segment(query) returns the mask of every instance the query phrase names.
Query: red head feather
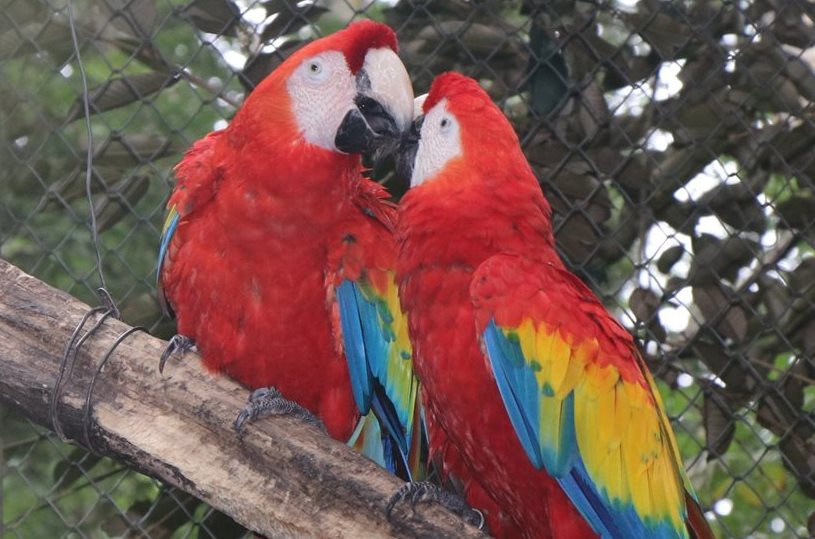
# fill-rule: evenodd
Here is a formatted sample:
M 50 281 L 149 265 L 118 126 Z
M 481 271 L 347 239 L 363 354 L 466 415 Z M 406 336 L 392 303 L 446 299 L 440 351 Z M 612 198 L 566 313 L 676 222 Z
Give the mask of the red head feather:
M 450 101 L 457 103 L 460 101 L 469 102 L 476 105 L 480 102 L 482 106 L 487 103 L 492 103 L 491 99 L 475 80 L 457 72 L 446 72 L 436 77 L 433 81 L 428 95 L 423 105 L 423 112 L 426 113 L 438 104 L 441 100 L 446 98 Z
M 394 52 L 398 52 L 398 48 L 396 35 L 390 27 L 384 24 L 369 20 L 362 20 L 351 24 L 346 28 L 325 37 L 315 40 L 297 51 L 274 72 L 282 71 L 287 76 L 303 59 L 325 51 L 334 50 L 342 52 L 352 73 L 356 74 L 362 67 L 366 55 L 369 50 L 387 47 L 391 48 Z
M 362 67 L 366 55 L 369 50 L 387 47 L 398 53 L 398 48 L 396 35 L 392 29 L 384 24 L 369 20 L 363 20 L 350 25 L 344 30 L 331 36 L 346 42 L 336 47 L 343 52 L 352 73 L 356 74 Z

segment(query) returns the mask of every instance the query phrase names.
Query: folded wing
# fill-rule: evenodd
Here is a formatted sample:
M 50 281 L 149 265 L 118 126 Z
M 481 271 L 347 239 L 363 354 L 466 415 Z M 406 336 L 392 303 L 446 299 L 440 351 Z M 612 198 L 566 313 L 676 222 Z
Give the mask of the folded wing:
M 531 262 L 515 256 L 499 255 L 488 260 L 475 272 L 471 293 L 484 349 L 513 427 L 530 461 L 553 476 L 599 535 L 611 538 L 689 538 L 693 526 L 687 523 L 689 502 L 698 516 L 699 512 L 683 468 L 676 442 L 656 386 L 629 334 L 611 316 L 588 288 L 577 277 L 554 265 Z M 704 538 L 707 527 L 703 521 L 701 534 Z

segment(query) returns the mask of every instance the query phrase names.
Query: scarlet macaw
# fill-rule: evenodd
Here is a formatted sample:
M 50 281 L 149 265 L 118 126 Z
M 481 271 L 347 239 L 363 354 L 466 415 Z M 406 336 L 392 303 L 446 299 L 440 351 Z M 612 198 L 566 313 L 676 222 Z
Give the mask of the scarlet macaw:
M 430 434 L 431 461 L 441 459 L 460 483 L 470 504 L 485 511 L 490 530 L 498 537 L 555 538 L 665 538 L 712 537 L 686 476 L 673 433 L 656 386 L 630 334 L 607 311 L 594 294 L 564 266 L 555 249 L 550 208 L 524 156 L 512 126 L 476 82 L 455 72 L 437 76 L 402 153 L 412 169 L 411 188 L 401 201 L 397 226 L 397 278 L 402 304 L 407 313 Z
M 174 170 L 178 181 L 168 203 L 169 211 L 161 238 L 158 275 L 161 304 L 177 316 L 181 348 L 196 344 L 208 369 L 226 374 L 252 389 L 273 386 L 277 390 L 254 393 L 252 410 L 303 410 L 286 399 L 291 399 L 321 420 L 330 435 L 355 447 L 384 466 L 408 476 L 410 453 L 418 441 L 417 383 L 412 372 L 412 353 L 394 281 L 395 245 L 391 234 L 395 210 L 382 186 L 363 177 L 360 154 L 394 138 L 413 118 L 413 96 L 409 78 L 397 54 L 396 36 L 389 27 L 369 20 L 310 43 L 292 55 L 254 89 L 228 126 L 197 141 Z

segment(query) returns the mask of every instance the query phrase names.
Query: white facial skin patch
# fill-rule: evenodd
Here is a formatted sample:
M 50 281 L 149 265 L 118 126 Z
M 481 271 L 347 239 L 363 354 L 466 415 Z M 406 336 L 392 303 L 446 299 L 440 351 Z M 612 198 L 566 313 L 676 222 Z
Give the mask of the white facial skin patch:
M 448 162 L 462 155 L 459 121 L 447 110 L 447 102 L 444 98 L 426 114 L 421 129 L 411 182 L 411 187 L 415 187 L 436 176 Z
M 287 87 L 292 103 L 293 111 L 304 138 L 307 142 L 328 150 L 337 151 L 335 144 L 335 136 L 346 114 L 355 107 L 354 100 L 356 93 L 355 80 L 348 67 L 344 55 L 336 50 L 316 55 L 302 62 L 287 81 Z

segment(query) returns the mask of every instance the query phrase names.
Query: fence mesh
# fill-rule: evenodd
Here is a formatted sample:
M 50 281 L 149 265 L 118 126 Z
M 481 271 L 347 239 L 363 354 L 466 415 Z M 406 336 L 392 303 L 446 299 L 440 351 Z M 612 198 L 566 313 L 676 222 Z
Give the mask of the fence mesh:
M 675 425 L 685 463 L 716 534 L 723 537 L 807 537 L 815 535 L 815 256 L 815 106 L 815 6 L 803 0 L 682 1 L 550 1 L 192 0 L 0 0 L 0 257 L 92 304 L 101 274 L 128 323 L 146 325 L 159 337 L 173 334 L 172 321 L 162 319 L 155 298 L 156 248 L 174 165 L 191 142 L 226 123 L 252 87 L 302 43 L 364 17 L 385 21 L 398 31 L 403 57 L 419 94 L 426 91 L 434 75 L 453 69 L 478 78 L 514 123 L 555 212 L 559 248 L 572 267 L 641 340 Z M 246 533 L 229 519 L 187 495 L 127 469 L 124 465 L 72 447 L 6 409 L 0 409 L 1 537 L 239 537 Z M 405 190 L 383 175 L 396 199 Z M 92 204 L 98 239 L 89 218 Z

